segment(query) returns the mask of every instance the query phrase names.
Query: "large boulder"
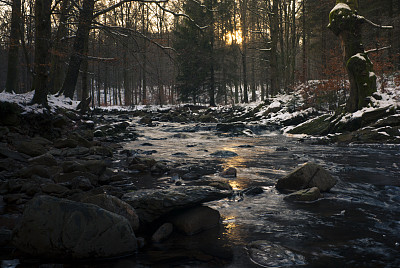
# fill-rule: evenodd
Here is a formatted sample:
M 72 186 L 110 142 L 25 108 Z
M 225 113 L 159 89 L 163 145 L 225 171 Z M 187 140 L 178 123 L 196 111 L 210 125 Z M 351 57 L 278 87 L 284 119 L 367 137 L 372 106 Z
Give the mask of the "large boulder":
M 219 225 L 220 221 L 220 214 L 218 211 L 208 207 L 202 206 L 198 206 L 200 207 L 191 208 L 173 217 L 171 221 L 176 228 L 178 230 L 188 235 L 192 235 L 200 232 L 206 230 L 210 229 Z
M 158 189 L 144 189 L 128 193 L 122 196 L 122 200 L 131 205 L 136 211 L 141 222 L 151 222 L 160 217 L 172 211 L 182 209 L 188 208 L 200 205 L 206 202 L 222 199 L 231 195 L 233 191 L 225 190 L 220 190 L 216 188 L 208 186 L 187 186 L 183 187 L 178 187 L 160 190 Z
M 137 241 L 134 233 L 128 221 L 123 217 L 103 209 L 95 205 L 76 202 L 68 200 L 47 196 L 38 196 L 29 202 L 23 214 L 22 220 L 14 230 L 12 240 L 13 244 L 21 251 L 32 256 L 47 258 L 72 258 L 76 259 L 87 258 L 98 258 L 119 256 L 133 253 L 137 248 Z
M 81 202 L 94 204 L 104 209 L 122 216 L 128 220 L 132 227 L 135 231 L 139 229 L 139 219 L 134 209 L 127 203 L 114 196 L 105 194 L 100 194 L 88 197 L 82 200 Z
M 277 181 L 276 186 L 277 190 L 298 190 L 316 187 L 322 192 L 328 191 L 336 184 L 337 180 L 330 175 L 327 171 L 320 166 L 314 163 L 310 162 L 301 166 L 282 178 Z

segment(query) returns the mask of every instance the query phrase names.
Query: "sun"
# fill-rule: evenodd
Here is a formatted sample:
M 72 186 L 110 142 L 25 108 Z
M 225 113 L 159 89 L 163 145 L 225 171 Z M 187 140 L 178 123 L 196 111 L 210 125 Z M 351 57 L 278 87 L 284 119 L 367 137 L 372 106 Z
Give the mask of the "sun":
M 225 36 L 225 42 L 230 45 L 234 43 L 239 44 L 243 43 L 242 42 L 242 34 L 241 30 L 236 30 L 238 31 L 228 32 Z

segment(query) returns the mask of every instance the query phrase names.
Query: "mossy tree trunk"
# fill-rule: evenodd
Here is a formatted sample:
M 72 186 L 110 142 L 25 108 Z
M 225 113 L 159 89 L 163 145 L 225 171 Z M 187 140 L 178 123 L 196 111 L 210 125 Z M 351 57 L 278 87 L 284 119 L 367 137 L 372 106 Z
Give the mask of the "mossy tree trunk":
M 343 56 L 344 64 L 348 73 L 350 84 L 350 95 L 347 103 L 346 110 L 349 112 L 354 112 L 368 105 L 370 96 L 376 91 L 376 77 L 373 71 L 373 66 L 367 54 L 365 53 L 361 38 L 361 26 L 365 19 L 357 14 L 358 4 L 358 0 L 337 0 L 336 5 L 331 11 L 329 15 L 329 23 L 328 28 L 330 29 L 340 38 Z

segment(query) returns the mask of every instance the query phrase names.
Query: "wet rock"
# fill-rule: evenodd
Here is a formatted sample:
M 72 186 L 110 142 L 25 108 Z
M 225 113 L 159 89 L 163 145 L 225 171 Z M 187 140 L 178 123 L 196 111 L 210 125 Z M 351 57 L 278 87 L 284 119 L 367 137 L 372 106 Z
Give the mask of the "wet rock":
M 315 187 L 319 188 L 320 192 L 328 191 L 336 184 L 337 180 L 330 175 L 327 171 L 320 166 L 314 163 L 309 162 L 296 169 L 289 174 L 282 178 L 277 181 L 276 186 L 277 190 L 298 190 L 310 188 Z
M 151 167 L 151 173 L 154 174 L 163 174 L 168 171 L 169 171 L 169 167 L 164 163 L 160 162 L 157 162 L 156 164 Z
M 23 178 L 30 178 L 35 175 L 45 178 L 51 178 L 54 173 L 57 173 L 57 170 L 55 169 L 51 172 L 49 167 L 42 165 L 35 165 L 33 166 L 29 166 L 24 168 L 19 171 L 18 170 L 18 175 L 22 177 Z
M 18 204 L 16 205 L 22 204 L 27 202 L 29 198 L 26 194 L 22 193 L 18 193 L 14 194 L 7 194 L 3 196 L 3 201 L 8 204 Z
M 31 164 L 38 165 L 50 166 L 49 167 L 58 165 L 57 161 L 55 157 L 49 153 L 48 153 L 35 157 L 31 158 L 27 161 Z
M 211 156 L 217 157 L 219 158 L 223 158 L 234 157 L 238 156 L 238 154 L 232 151 L 224 151 L 220 150 L 222 151 L 217 151 L 211 154 Z
M 285 200 L 294 201 L 313 201 L 317 200 L 322 197 L 322 196 L 319 189 L 317 187 L 313 187 L 313 188 L 306 189 L 295 192 L 288 195 L 284 198 Z
M 9 149 L 6 144 L 2 144 L 0 147 L 0 156 L 8 158 L 22 162 L 26 162 L 29 157 L 28 155 L 18 152 L 14 151 Z
M 238 148 L 254 148 L 254 146 L 252 145 L 239 145 Z
M 156 163 L 156 160 L 146 157 L 134 157 L 130 162 L 128 166 L 129 169 L 132 170 L 137 170 L 141 172 L 149 171 Z
M 84 147 L 89 148 L 93 146 L 92 141 L 91 143 L 88 139 L 77 133 L 73 133 L 70 137 L 70 139 L 72 139 L 76 141 L 78 146 L 80 146 Z M 90 136 L 88 137 L 93 138 L 91 134 L 88 134 L 92 132 L 85 132 L 86 135 L 84 136 Z
M 85 160 L 83 161 L 67 161 L 62 164 L 63 172 L 66 173 L 70 173 L 78 171 L 79 172 L 87 172 L 99 176 L 104 173 L 107 167 L 107 165 L 105 161 L 101 160 Z
M 200 179 L 201 175 L 195 172 L 191 172 L 184 174 L 182 177 L 183 180 L 196 180 Z
M 11 241 L 12 235 L 12 231 L 3 227 L 1 227 L 0 230 L 0 247 L 4 247 L 8 245 Z
M 44 146 L 38 143 L 31 141 L 14 141 L 13 144 L 14 145 L 16 150 L 19 152 L 30 156 L 33 157 L 45 154 L 47 151 Z
M 232 188 L 230 184 L 226 182 L 220 181 L 213 181 L 215 182 L 210 182 L 208 185 L 212 187 L 214 187 L 221 190 L 227 190 L 232 191 Z
M 105 134 L 102 130 L 98 129 L 93 132 L 94 137 L 104 137 L 105 135 Z
M 153 144 L 151 143 L 146 142 L 146 143 L 141 144 L 141 146 L 153 146 Z
M 74 177 L 71 181 L 71 188 L 74 189 L 80 189 L 84 191 L 88 191 L 94 188 L 90 180 L 87 178 L 83 176 L 76 176 L 78 177 Z
M 164 223 L 164 224 L 160 226 L 152 236 L 152 241 L 155 242 L 160 242 L 166 239 L 170 236 L 173 231 L 173 227 L 172 223 Z
M 199 117 L 198 120 L 203 123 L 216 123 L 218 121 L 213 114 L 209 113 L 211 114 L 204 114 Z
M 58 184 L 51 183 L 49 184 L 45 184 L 41 186 L 42 193 L 43 192 L 47 194 L 57 194 L 59 195 L 64 193 L 68 191 L 69 189 L 66 187 L 62 185 Z
M 254 196 L 260 194 L 264 192 L 262 188 L 263 187 L 257 186 L 254 186 L 247 188 L 241 191 L 242 194 L 245 195 L 250 196 Z
M 152 124 L 152 118 L 148 116 L 144 116 L 146 117 L 142 117 L 139 121 L 140 124 L 143 124 L 148 126 L 152 126 L 153 122 Z
M 220 173 L 220 176 L 224 177 L 228 177 L 233 178 L 237 177 L 237 169 L 233 167 L 230 167 L 224 170 Z
M 113 153 L 111 149 L 107 147 L 101 146 L 95 146 L 90 148 L 89 153 L 92 155 L 99 155 L 108 157 L 112 157 L 113 155 Z
M 280 245 L 274 244 L 268 241 L 256 241 L 251 243 L 246 246 L 247 251 L 251 260 L 255 263 L 262 267 L 297 267 L 302 266 L 307 264 L 306 260 L 303 256 L 292 251 L 287 248 Z
M 67 148 L 63 149 L 61 155 L 65 157 L 71 157 L 75 156 L 79 157 L 80 156 L 87 155 L 90 153 L 90 149 L 85 147 L 77 146 L 79 147 L 71 148 Z
M 123 195 L 122 200 L 131 205 L 136 211 L 141 222 L 151 222 L 160 217 L 174 210 L 176 210 L 196 206 L 206 202 L 222 199 L 231 195 L 232 191 L 221 190 L 208 186 L 183 186 L 160 190 L 158 189 L 145 189 L 132 192 Z
M 57 183 L 66 183 L 70 182 L 77 177 L 82 177 L 86 178 L 90 180 L 91 184 L 95 185 L 97 184 L 98 176 L 94 174 L 88 172 L 74 171 L 75 172 L 65 173 L 61 173 L 56 176 L 55 175 L 54 181 Z
M 285 147 L 277 147 L 276 150 L 278 152 L 289 151 L 289 149 Z
M 190 137 L 186 134 L 182 133 L 178 133 L 176 135 L 175 133 L 172 137 L 174 138 L 183 139 L 187 139 Z
M 78 146 L 78 142 L 76 140 L 69 138 L 66 138 L 62 139 L 58 139 L 54 141 L 53 145 L 54 147 L 59 149 L 66 148 L 76 148 Z
M 21 192 L 25 193 L 30 196 L 34 196 L 36 194 L 41 192 L 41 188 L 39 184 L 37 183 L 27 182 L 29 183 L 24 183 L 22 187 L 21 188 Z
M 105 210 L 95 205 L 80 203 L 68 200 L 45 196 L 38 196 L 29 202 L 23 214 L 22 220 L 14 230 L 12 240 L 13 244 L 21 251 L 32 256 L 48 258 L 60 258 L 64 259 L 71 258 L 79 259 L 84 258 L 99 258 L 119 256 L 133 253 L 137 248 L 137 244 L 135 235 L 128 221 L 123 217 Z
M 0 126 L 0 139 L 7 135 L 9 132 L 9 128 L 4 126 Z
M 114 196 L 105 194 L 99 194 L 92 196 L 88 197 L 82 200 L 81 202 L 94 204 L 106 210 L 117 214 L 126 218 L 129 222 L 133 230 L 135 231 L 139 229 L 139 219 L 134 209 L 127 203 Z
M 235 132 L 240 131 L 245 129 L 245 124 L 243 123 L 219 123 L 221 124 L 217 124 L 216 129 L 221 132 Z
M 184 152 L 176 152 L 178 153 L 173 153 L 172 156 L 183 157 L 188 156 L 188 154 Z
M 176 229 L 188 235 L 192 235 L 200 232 L 206 230 L 213 228 L 219 225 L 220 221 L 220 215 L 218 211 L 204 206 L 198 206 L 200 207 L 191 208 L 182 212 L 175 216 L 170 219 Z

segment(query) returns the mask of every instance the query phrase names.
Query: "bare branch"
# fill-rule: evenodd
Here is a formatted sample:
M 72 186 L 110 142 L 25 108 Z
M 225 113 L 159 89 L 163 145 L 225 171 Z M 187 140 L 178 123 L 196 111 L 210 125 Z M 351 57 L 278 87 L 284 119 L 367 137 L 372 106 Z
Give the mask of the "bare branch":
M 380 51 L 392 48 L 392 46 L 385 46 L 387 47 L 378 48 L 365 51 L 366 55 L 367 54 Z
M 171 14 L 176 17 L 182 17 L 186 18 L 194 24 L 198 29 L 203 30 L 208 28 L 210 26 L 199 26 L 191 17 L 186 14 L 182 13 L 176 13 L 170 10 L 163 7 L 159 4 L 156 5 L 158 6 L 164 11 Z
M 374 27 L 382 29 L 393 29 L 393 26 L 385 26 L 377 24 L 369 20 L 362 16 L 358 16 L 359 19 L 365 22 Z
M 126 3 L 133 2 L 150 3 L 165 3 L 169 1 L 170 0 L 123 0 L 109 7 L 99 11 L 94 14 L 93 18 L 95 18 L 106 13 L 115 9 L 125 4 Z
M 118 61 L 118 59 L 116 58 L 106 58 L 98 57 L 90 56 L 85 57 L 88 59 L 86 60 L 96 61 L 109 62 Z

